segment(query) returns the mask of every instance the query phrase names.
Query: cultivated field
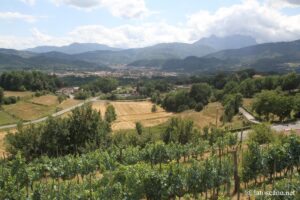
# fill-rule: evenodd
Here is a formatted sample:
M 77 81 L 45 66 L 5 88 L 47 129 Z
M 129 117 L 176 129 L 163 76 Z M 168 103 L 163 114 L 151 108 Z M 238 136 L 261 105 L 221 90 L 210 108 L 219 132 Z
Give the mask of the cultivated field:
M 134 129 L 135 127 L 135 123 L 139 121 L 146 127 L 154 126 L 165 122 L 172 116 L 175 114 L 171 113 L 168 113 L 158 106 L 157 108 L 157 112 L 153 113 L 152 114 L 151 109 L 153 104 L 151 102 L 145 101 L 139 102 L 135 102 L 131 101 L 133 102 L 110 102 L 110 105 L 111 104 L 115 107 L 117 115 L 117 120 L 113 123 L 112 128 L 113 130 L 130 129 Z M 106 108 L 107 107 L 109 103 L 107 102 L 96 102 L 93 104 L 93 108 L 101 111 L 102 115 L 104 115 Z
M 14 117 L 3 111 L 0 111 L 0 125 L 5 125 L 7 124 L 16 123 L 17 121 Z
M 32 99 L 31 98 L 31 102 L 36 104 L 48 106 L 54 106 L 58 104 L 59 103 L 58 100 L 57 96 L 51 95 L 43 95 L 45 96 L 36 97 Z
M 4 94 L 4 96 L 8 97 L 9 96 L 24 97 L 30 97 L 35 93 L 28 91 L 24 92 L 14 91 L 5 91 Z
M 9 113 L 19 119 L 25 120 L 25 121 L 37 119 L 51 114 L 55 111 L 55 107 L 44 106 L 26 102 L 22 101 L 18 102 L 19 103 L 8 105 L 4 105 L 3 108 L 5 112 Z
M 0 111 L 0 126 L 3 125 L 12 124 L 16 123 L 20 120 L 28 121 L 38 119 L 52 114 L 58 110 L 66 109 L 70 107 L 74 106 L 82 102 L 81 100 L 68 99 L 59 104 L 57 96 L 51 94 L 38 97 L 34 97 L 32 92 L 23 92 L 5 91 L 5 96 L 17 96 L 21 97 L 21 100 L 15 104 L 7 105 L 3 105 L 3 111 Z M 67 116 L 67 114 L 64 115 Z
M 192 120 L 198 128 L 202 128 L 211 124 L 216 125 L 216 118 L 219 127 L 224 126 L 220 120 L 223 113 L 223 108 L 221 104 L 216 102 L 214 103 L 210 103 L 200 112 L 195 112 L 194 110 L 190 110 L 180 113 L 174 114 L 166 111 L 160 107 L 158 107 L 158 111 L 154 113 L 151 112 L 152 103 L 147 101 L 141 102 L 96 102 L 93 104 L 93 108 L 101 111 L 101 114 L 104 115 L 107 105 L 111 104 L 115 107 L 117 115 L 117 120 L 113 123 L 112 128 L 114 131 L 128 129 L 135 129 L 135 123 L 139 121 L 146 127 L 150 127 L 158 125 L 166 122 L 170 117 L 175 116 L 183 118 Z M 242 120 L 236 115 L 231 123 L 226 123 L 227 127 L 233 128 L 242 127 Z
M 65 109 L 76 105 L 82 102 L 81 100 L 69 99 L 66 100 L 62 102 L 62 103 L 57 106 L 57 107 L 61 109 Z

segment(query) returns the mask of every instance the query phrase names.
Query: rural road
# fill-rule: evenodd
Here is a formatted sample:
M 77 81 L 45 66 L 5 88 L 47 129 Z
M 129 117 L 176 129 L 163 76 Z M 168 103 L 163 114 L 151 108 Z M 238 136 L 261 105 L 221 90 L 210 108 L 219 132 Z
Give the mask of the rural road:
M 93 102 L 97 101 L 99 97 L 94 97 L 76 105 L 62 110 L 51 115 L 53 117 L 57 117 L 62 115 L 75 109 L 76 108 L 80 107 L 87 103 L 92 102 Z M 26 125 L 39 123 L 47 120 L 48 118 L 49 117 L 45 117 L 41 118 L 27 122 L 24 122 L 23 125 Z M 17 126 L 17 124 L 12 124 L 8 125 L 0 126 L 0 130 L 7 129 L 16 128 Z
M 272 124 L 271 127 L 273 130 L 281 132 L 282 131 L 292 131 L 290 130 L 300 131 L 300 120 L 296 120 L 298 121 L 286 123 Z M 245 110 L 244 108 L 240 107 L 239 110 L 240 113 L 249 121 L 255 124 L 257 124 L 262 123 L 255 119 L 255 118 L 252 114 Z
M 243 108 L 241 107 L 239 107 L 239 112 L 249 121 L 255 124 L 259 124 L 260 122 L 256 120 L 254 116 L 252 115 L 247 111 Z

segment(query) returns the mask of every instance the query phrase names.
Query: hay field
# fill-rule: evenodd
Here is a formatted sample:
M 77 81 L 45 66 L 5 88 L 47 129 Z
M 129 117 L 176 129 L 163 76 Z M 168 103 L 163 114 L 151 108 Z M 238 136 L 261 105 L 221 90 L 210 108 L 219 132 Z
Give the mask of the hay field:
M 51 95 L 43 95 L 45 96 L 36 97 L 32 99 L 31 98 L 31 102 L 36 104 L 48 106 L 54 106 L 58 104 L 59 103 L 58 100 L 57 96 Z
M 25 120 L 25 121 L 37 119 L 51 114 L 55 111 L 55 107 L 51 107 L 34 104 L 27 102 L 21 101 L 17 103 L 9 105 L 4 105 L 3 108 L 5 112 L 9 113 L 15 117 L 19 119 Z
M 218 102 L 213 102 L 215 103 L 210 103 L 206 106 L 204 108 L 201 112 L 196 112 L 193 110 L 184 111 L 184 112 L 176 114 L 179 117 L 192 120 L 197 127 L 202 128 L 211 124 L 215 125 L 216 123 L 216 118 L 218 118 L 218 126 L 219 125 L 221 125 L 221 123 L 219 119 L 223 112 L 223 106 Z M 218 117 L 217 116 L 218 113 Z
M 135 129 L 135 123 L 139 121 L 146 127 L 154 126 L 166 122 L 171 116 L 175 115 L 172 113 L 168 113 L 158 106 L 157 107 L 157 112 L 153 113 L 152 114 L 151 109 L 153 104 L 149 101 L 135 102 L 97 102 L 93 103 L 93 108 L 97 110 L 101 111 L 102 115 L 104 115 L 106 108 L 111 103 L 115 108 L 117 116 L 117 120 L 112 124 L 112 130 L 131 129 Z
M 10 96 L 23 97 L 30 97 L 35 93 L 33 92 L 27 91 L 23 92 L 17 91 L 4 91 L 4 96 L 6 97 Z

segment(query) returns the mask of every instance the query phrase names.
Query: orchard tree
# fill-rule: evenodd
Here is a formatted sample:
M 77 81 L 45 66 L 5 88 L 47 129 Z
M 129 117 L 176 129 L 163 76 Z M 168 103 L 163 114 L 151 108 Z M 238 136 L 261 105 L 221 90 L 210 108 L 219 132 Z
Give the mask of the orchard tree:
M 175 143 L 186 144 L 192 140 L 194 133 L 194 126 L 193 121 L 184 119 L 176 118 L 171 118 L 169 121 L 168 125 L 163 134 L 163 141 L 167 144 L 173 142 Z
M 162 197 L 166 191 L 165 177 L 160 173 L 155 170 L 151 170 L 145 174 L 145 176 L 143 180 L 145 195 L 146 193 L 146 198 L 149 200 L 156 200 L 163 199 Z
M 170 199 L 174 199 L 177 197 L 183 197 L 183 196 L 185 193 L 185 189 L 186 185 L 185 180 L 185 168 L 182 167 L 182 165 L 177 165 L 179 164 L 174 165 L 170 164 L 172 165 L 169 165 L 168 174 L 167 180 L 166 180 L 168 189 L 167 187 L 168 198 Z
M 259 125 L 255 125 L 252 127 L 252 131 L 250 131 L 249 136 L 249 140 L 253 142 L 255 142 L 259 144 L 265 144 L 270 143 L 273 139 L 274 138 L 272 130 L 270 126 L 266 124 L 257 124 Z
M 252 180 L 256 180 L 254 181 L 257 182 L 257 176 L 260 175 L 261 171 L 262 167 L 263 169 L 262 163 L 263 165 L 261 150 L 259 144 L 255 142 L 251 142 L 248 144 L 248 148 L 246 152 L 244 152 L 242 166 L 242 177 L 243 181 L 247 183 L 248 182 Z

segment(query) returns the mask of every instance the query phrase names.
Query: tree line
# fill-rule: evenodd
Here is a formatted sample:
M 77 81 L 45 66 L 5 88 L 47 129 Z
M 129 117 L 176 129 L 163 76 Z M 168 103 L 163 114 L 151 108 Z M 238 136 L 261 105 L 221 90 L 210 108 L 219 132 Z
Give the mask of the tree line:
M 116 119 L 114 108 L 111 105 L 105 114 L 105 119 L 102 120 L 101 113 L 92 109 L 90 104 L 82 106 L 84 107 L 74 109 L 68 118 L 58 119 L 51 117 L 42 125 L 31 125 L 28 127 L 24 127 L 20 123 L 16 133 L 9 133 L 5 138 L 7 145 L 8 143 L 7 149 L 10 153 L 15 154 L 20 151 L 24 157 L 28 160 L 44 155 L 54 157 L 70 154 L 79 154 L 100 148 L 104 148 L 107 136 L 111 130 L 110 125 L 111 122 Z
M 54 75 L 50 75 L 37 71 L 11 71 L 7 72 L 3 72 L 0 76 L 0 88 L 1 86 L 4 90 L 19 91 L 24 91 L 28 90 L 33 91 L 39 91 L 43 90 L 54 91 L 61 87 L 63 85 L 61 81 L 55 76 Z
M 295 95 L 289 95 L 282 93 L 284 92 L 276 91 L 262 91 L 262 92 L 256 95 L 254 99 L 254 101 L 252 105 L 252 110 L 262 118 L 268 121 L 271 119 L 276 121 L 276 117 L 277 117 L 279 121 L 284 121 L 285 119 L 289 120 L 292 118 L 293 114 L 296 118 L 300 116 L 300 92 Z

